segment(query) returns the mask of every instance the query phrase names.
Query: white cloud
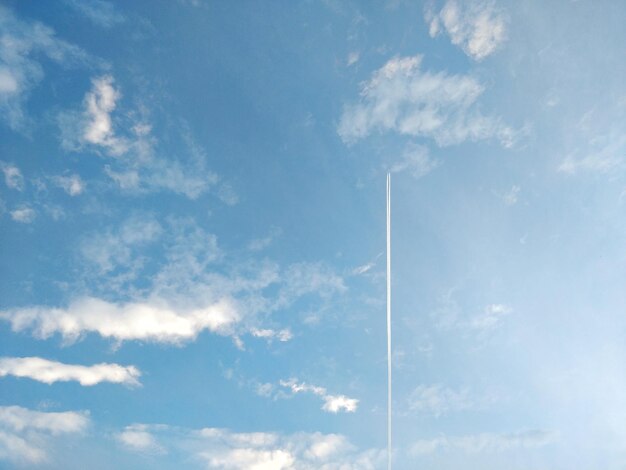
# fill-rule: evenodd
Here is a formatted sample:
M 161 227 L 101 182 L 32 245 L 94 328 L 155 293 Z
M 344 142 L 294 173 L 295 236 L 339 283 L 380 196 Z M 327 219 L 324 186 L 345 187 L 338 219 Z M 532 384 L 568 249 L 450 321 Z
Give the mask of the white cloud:
M 0 459 L 10 460 L 20 465 L 39 464 L 47 460 L 48 455 L 47 448 L 52 437 L 64 434 L 83 434 L 89 424 L 89 418 L 85 412 L 45 412 L 35 411 L 17 406 L 0 406 Z
M 27 206 L 22 206 L 10 212 L 11 218 L 15 221 L 21 223 L 29 223 L 33 222 L 36 217 L 36 213 L 35 210 Z
M 80 176 L 76 174 L 74 174 L 67 176 L 56 176 L 51 179 L 56 185 L 64 190 L 68 195 L 73 196 L 79 195 L 85 190 L 85 185 Z
M 297 379 L 292 378 L 288 380 L 282 380 L 279 382 L 280 386 L 287 388 L 291 391 L 292 394 L 305 393 L 311 393 L 322 398 L 324 402 L 322 408 L 322 410 L 335 414 L 341 411 L 346 412 L 355 412 L 357 409 L 359 400 L 357 399 L 347 397 L 344 395 L 334 395 L 328 394 L 326 388 L 298 382 Z
M 475 78 L 465 75 L 452 75 L 422 71 L 420 67 L 422 58 L 420 55 L 411 57 L 395 58 L 390 60 L 381 68 L 373 73 L 372 77 L 362 85 L 360 103 L 345 106 L 337 131 L 343 140 L 349 144 L 366 137 L 373 132 L 393 131 L 407 136 L 432 138 L 441 146 L 456 144 L 466 141 L 474 141 L 495 138 L 504 146 L 512 146 L 516 132 L 496 118 L 485 116 L 474 106 L 485 88 Z
M 115 435 L 116 440 L 124 446 L 131 450 L 153 454 L 163 454 L 167 452 L 165 448 L 159 443 L 157 439 L 151 431 L 153 429 L 160 430 L 167 429 L 167 427 L 162 425 L 154 425 L 150 426 L 142 424 L 134 424 L 125 427 L 123 431 Z
M 478 405 L 470 398 L 468 389 L 455 390 L 438 384 L 433 385 L 420 385 L 414 389 L 409 398 L 409 408 L 414 411 L 428 413 L 438 417 L 449 412 L 461 411 L 475 409 Z
M 418 456 L 431 454 L 442 451 L 459 451 L 465 453 L 484 453 L 504 452 L 516 449 L 524 449 L 542 447 L 550 444 L 554 441 L 556 436 L 553 432 L 542 430 L 531 430 L 507 434 L 484 433 L 472 435 L 453 437 L 448 437 L 442 436 L 435 438 L 416 441 L 411 448 L 411 453 Z
M 263 338 L 269 341 L 276 339 L 281 342 L 285 342 L 290 341 L 293 337 L 293 335 L 289 328 L 277 331 L 272 329 L 262 329 L 252 328 L 251 333 L 254 337 Z
M 589 138 L 588 147 L 584 152 L 578 149 L 563 159 L 558 168 L 559 172 L 571 175 L 587 172 L 592 173 L 606 174 L 616 171 L 623 171 L 626 157 L 626 137 L 621 130 L 619 125 L 611 128 L 609 132 L 604 133 L 600 132 L 593 137 L 589 137 L 590 132 L 586 129 L 580 129 L 585 136 Z M 583 127 L 579 124 L 579 128 Z
M 347 66 L 349 67 L 355 64 L 359 61 L 360 57 L 360 55 L 358 51 L 354 51 L 349 53 L 346 63 Z
M 504 317 L 509 315 L 512 311 L 511 307 L 501 304 L 492 304 L 487 306 L 486 306 L 482 314 L 476 316 L 470 320 L 469 325 L 470 328 L 481 331 L 489 331 L 493 330 L 499 326 L 503 320 Z
M 230 185 L 224 182 L 217 188 L 220 177 L 206 169 L 206 153 L 191 137 L 188 131 L 182 131 L 182 137 L 186 146 L 187 156 L 183 161 L 170 155 L 166 158 L 161 157 L 157 139 L 153 134 L 153 128 L 144 116 L 140 120 L 137 116 L 146 113 L 134 111 L 124 113 L 117 110 L 122 96 L 111 74 L 93 78 L 91 90 L 86 93 L 82 111 L 66 111 L 58 114 L 58 122 L 61 132 L 61 145 L 67 150 L 75 152 L 82 151 L 86 149 L 109 158 L 109 164 L 104 165 L 104 171 L 119 188 L 129 193 L 142 193 L 160 190 L 167 190 L 194 199 L 215 187 L 217 196 L 226 204 L 233 205 L 238 201 L 237 195 Z
M 459 2 L 455 0 L 448 0 L 440 12 L 435 14 L 431 9 L 426 11 L 426 20 L 429 24 L 429 32 L 432 38 L 436 36 L 443 30 L 448 34 L 452 43 L 462 48 L 467 55 L 479 61 L 494 53 L 506 38 L 506 21 L 504 15 L 496 9 L 494 0 L 473 0 L 465 2 Z
M 393 164 L 389 170 L 393 173 L 407 171 L 416 179 L 420 178 L 426 175 L 436 168 L 439 164 L 439 162 L 430 157 L 428 147 L 417 145 L 409 145 L 405 150 L 401 159 Z
M 20 191 L 24 190 L 24 179 L 21 172 L 19 168 L 14 165 L 3 162 L 0 162 L 0 169 L 3 171 L 5 183 L 8 188 L 13 189 Z
M 145 453 L 155 444 L 159 446 L 160 452 L 167 452 L 168 448 L 173 448 L 203 463 L 209 468 L 230 470 L 375 470 L 384 462 L 384 452 L 378 449 L 358 450 L 345 436 L 337 434 L 307 433 L 299 433 L 288 435 L 269 432 L 239 433 L 220 428 L 205 428 L 197 430 L 174 428 L 162 425 L 144 425 L 136 424 L 126 428 L 124 432 L 138 433 L 130 436 L 130 443 L 122 441 L 121 434 L 117 434 L 117 439 L 124 444 L 127 449 Z
M 2 34 L 0 45 L 0 119 L 4 120 L 12 130 L 24 130 L 28 120 L 24 112 L 24 104 L 30 92 L 43 78 L 44 74 L 42 65 L 34 58 L 44 56 L 57 64 L 66 65 L 81 64 L 90 65 L 95 62 L 79 48 L 56 37 L 55 32 L 50 28 L 38 22 L 20 21 L 9 8 L 0 5 L 0 30 Z
M 65 0 L 65 3 L 74 8 L 95 24 L 104 28 L 110 28 L 125 21 L 125 17 L 120 13 L 118 12 L 113 4 L 104 0 Z
M 76 381 L 85 386 L 91 386 L 103 382 L 119 383 L 131 386 L 140 385 L 139 380 L 140 372 L 135 366 L 125 366 L 109 363 L 103 363 L 89 366 L 66 364 L 37 357 L 0 357 L 0 377 L 9 375 L 28 378 L 49 384 L 59 381 Z
M 200 332 L 206 330 L 221 334 L 229 334 L 239 319 L 239 314 L 234 303 L 225 298 L 215 303 L 193 308 L 175 308 L 159 298 L 144 302 L 114 303 L 91 297 L 84 297 L 74 301 L 66 308 L 31 307 L 0 312 L 0 317 L 10 322 L 14 331 L 32 330 L 35 337 L 44 339 L 58 333 L 66 341 L 71 342 L 77 340 L 81 335 L 94 332 L 105 338 L 118 341 L 141 340 L 176 344 L 195 339 Z

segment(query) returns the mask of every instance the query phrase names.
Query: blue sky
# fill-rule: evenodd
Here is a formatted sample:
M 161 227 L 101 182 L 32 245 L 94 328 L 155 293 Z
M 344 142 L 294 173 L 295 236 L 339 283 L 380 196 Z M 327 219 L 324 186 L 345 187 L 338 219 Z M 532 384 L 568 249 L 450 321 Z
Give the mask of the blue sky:
M 0 413 L 0 468 L 108 469 L 171 468 L 368 470 L 386 468 L 385 174 L 392 172 L 393 278 L 394 469 L 575 470 L 626 468 L 626 289 L 626 29 L 626 6 L 622 2 L 590 0 L 543 2 L 473 0 L 349 2 L 336 0 L 261 2 L 59 0 L 55 2 L 0 1 Z

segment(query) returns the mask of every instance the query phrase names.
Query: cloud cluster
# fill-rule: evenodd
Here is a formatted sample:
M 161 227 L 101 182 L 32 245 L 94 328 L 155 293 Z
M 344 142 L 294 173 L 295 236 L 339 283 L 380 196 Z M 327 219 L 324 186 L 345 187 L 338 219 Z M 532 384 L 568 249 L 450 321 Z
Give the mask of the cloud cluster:
M 261 470 L 265 469 L 280 470 L 374 470 L 384 461 L 384 453 L 376 449 L 360 451 L 344 436 L 338 434 L 300 433 L 289 435 L 265 432 L 239 433 L 220 428 L 205 428 L 197 430 L 182 429 L 159 425 L 134 424 L 125 429 L 115 437 L 126 449 L 143 453 L 163 453 L 181 449 L 195 460 L 203 463 L 209 468 L 228 470 Z
M 443 29 L 448 35 L 452 43 L 462 48 L 465 53 L 475 60 L 479 61 L 494 53 L 506 38 L 506 21 L 504 15 L 496 9 L 494 0 L 474 0 L 462 2 L 455 0 L 448 0 L 440 12 L 436 13 L 430 9 L 426 11 L 425 19 L 429 25 L 429 34 L 435 38 Z
M 39 464 L 46 461 L 48 457 L 47 448 L 52 438 L 63 434 L 83 434 L 89 424 L 89 418 L 85 412 L 42 412 L 16 406 L 0 406 L 0 459 L 9 460 L 21 465 L 26 464 L 30 465 Z
M 0 377 L 11 375 L 17 377 L 24 377 L 45 383 L 50 384 L 60 381 L 76 381 L 85 386 L 92 386 L 102 382 L 118 383 L 130 386 L 140 386 L 138 379 L 142 373 L 134 366 L 125 366 L 109 363 L 102 363 L 90 366 L 67 364 L 38 357 L 0 357 Z
M 373 73 L 372 77 L 362 85 L 361 98 L 358 103 L 345 106 L 337 131 L 343 141 L 349 144 L 364 138 L 373 132 L 384 132 L 391 131 L 408 136 L 433 138 L 439 146 L 456 144 L 466 141 L 475 141 L 494 138 L 507 147 L 514 143 L 515 131 L 501 122 L 498 118 L 483 115 L 475 106 L 478 99 L 484 91 L 483 85 L 476 79 L 468 75 L 450 75 L 443 72 L 435 73 L 421 70 L 422 57 L 418 55 L 411 57 L 397 57 L 390 60 L 381 68 Z
M 359 401 L 358 399 L 350 398 L 344 395 L 332 395 L 327 392 L 326 388 L 312 385 L 297 381 L 294 377 L 288 380 L 280 380 L 279 385 L 290 390 L 292 394 L 305 393 L 311 393 L 322 398 L 323 401 L 322 410 L 335 414 L 341 411 L 346 412 L 355 412 L 357 409 Z
M 452 437 L 447 437 L 443 436 L 431 439 L 418 440 L 411 446 L 411 454 L 418 456 L 426 455 L 444 451 L 459 451 L 465 453 L 486 453 L 503 452 L 518 449 L 524 449 L 542 447 L 551 444 L 555 439 L 556 435 L 552 432 L 544 430 L 530 430 L 507 434 L 486 433 L 471 435 Z

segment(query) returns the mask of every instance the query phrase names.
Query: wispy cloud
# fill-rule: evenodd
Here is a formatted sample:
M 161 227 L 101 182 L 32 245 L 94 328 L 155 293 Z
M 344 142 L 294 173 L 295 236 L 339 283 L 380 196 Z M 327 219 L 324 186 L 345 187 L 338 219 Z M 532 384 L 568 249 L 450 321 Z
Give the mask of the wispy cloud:
M 430 439 L 419 440 L 414 443 L 411 448 L 411 454 L 418 456 L 426 455 L 441 452 L 460 451 L 464 453 L 486 453 L 503 452 L 518 449 L 524 449 L 542 447 L 550 444 L 555 441 L 556 436 L 553 432 L 542 430 L 530 430 L 506 434 L 485 433 L 472 435 L 449 437 L 443 436 Z
M 429 413 L 437 417 L 452 412 L 470 410 L 476 408 L 478 405 L 470 396 L 468 389 L 463 389 L 457 390 L 443 386 L 438 383 L 433 385 L 420 385 L 414 389 L 409 398 L 409 408 L 413 411 Z
M 65 175 L 55 176 L 51 178 L 52 182 L 56 185 L 64 190 L 68 194 L 71 196 L 76 196 L 82 194 L 85 189 L 85 184 L 79 175 L 75 174 L 70 175 Z
M 439 165 L 439 161 L 432 158 L 427 147 L 418 145 L 411 144 L 406 147 L 401 159 L 392 164 L 389 170 L 393 173 L 397 173 L 406 171 L 410 173 L 414 178 L 418 179 L 426 175 L 435 169 Z
M 42 412 L 16 406 L 1 406 L 0 411 L 0 459 L 9 460 L 20 465 L 27 465 L 40 464 L 48 459 L 48 447 L 52 437 L 64 434 L 83 434 L 89 424 L 89 418 L 85 412 Z
M 332 395 L 328 393 L 326 388 L 318 386 L 307 384 L 303 382 L 299 382 L 294 378 L 287 380 L 280 380 L 279 385 L 290 390 L 292 394 L 305 393 L 310 393 L 320 397 L 323 401 L 322 410 L 332 413 L 337 413 L 341 411 L 346 412 L 355 412 L 357 409 L 359 401 L 358 399 L 350 398 L 344 395 Z
M 516 132 L 496 118 L 483 115 L 475 105 L 479 97 L 484 91 L 484 86 L 476 79 L 468 75 L 450 75 L 443 72 L 435 73 L 421 70 L 422 56 L 410 57 L 397 57 L 390 60 L 381 68 L 373 73 L 371 79 L 362 85 L 360 102 L 345 106 L 337 131 L 344 142 L 350 144 L 366 137 L 371 133 L 391 131 L 408 136 L 433 138 L 440 146 L 456 144 L 466 141 L 473 141 L 496 138 L 503 146 L 512 146 Z
M 152 126 L 143 113 L 136 110 L 128 110 L 125 114 L 119 110 L 122 94 L 112 75 L 93 77 L 91 90 L 86 93 L 83 103 L 83 110 L 65 111 L 58 114 L 58 122 L 61 132 L 61 143 L 63 148 L 69 151 L 76 152 L 87 150 L 107 158 L 109 163 L 104 165 L 104 171 L 119 188 L 128 193 L 143 193 L 153 191 L 166 190 L 194 199 L 214 188 L 216 196 L 226 204 L 233 205 L 238 202 L 237 194 L 227 182 L 221 181 L 217 175 L 206 168 L 206 156 L 204 151 L 193 139 L 187 130 L 181 130 L 181 135 L 187 155 L 187 159 L 181 160 L 172 156 L 164 157 L 160 155 L 159 141 L 154 135 Z
M 65 3 L 78 11 L 91 21 L 98 26 L 105 28 L 110 28 L 124 22 L 125 18 L 115 7 L 111 2 L 103 0 L 64 0 Z
M 0 377 L 9 375 L 22 378 L 29 378 L 41 382 L 49 384 L 57 382 L 76 381 L 85 386 L 92 386 L 104 382 L 117 383 L 132 386 L 140 385 L 138 379 L 142 373 L 134 366 L 125 366 L 109 363 L 103 363 L 90 366 L 67 364 L 38 357 L 0 357 Z
M 493 0 L 473 0 L 461 2 L 454 0 L 448 0 L 438 13 L 428 8 L 425 17 L 428 24 L 431 37 L 436 37 L 443 29 L 448 35 L 452 43 L 462 48 L 465 53 L 475 60 L 479 61 L 494 53 L 497 49 L 506 39 L 506 20 L 504 14 L 497 9 Z
M 248 243 L 248 249 L 252 251 L 260 251 L 270 246 L 274 240 L 282 234 L 282 230 L 276 227 L 272 227 L 266 236 L 261 238 L 257 238 L 252 240 Z
M 13 189 L 20 191 L 23 191 L 24 187 L 24 179 L 20 170 L 17 166 L 4 162 L 0 162 L 0 168 L 4 175 L 4 179 L 5 183 L 8 188 Z
M 44 77 L 44 71 L 38 57 L 44 56 L 54 62 L 64 66 L 83 65 L 92 66 L 98 63 L 78 47 L 58 38 L 52 29 L 38 22 L 23 21 L 17 18 L 9 8 L 0 5 L 0 30 L 3 34 L 0 43 L 0 57 L 2 61 L 0 65 L 0 117 L 12 130 L 24 130 L 27 126 L 29 120 L 24 111 L 24 105 L 30 92 Z

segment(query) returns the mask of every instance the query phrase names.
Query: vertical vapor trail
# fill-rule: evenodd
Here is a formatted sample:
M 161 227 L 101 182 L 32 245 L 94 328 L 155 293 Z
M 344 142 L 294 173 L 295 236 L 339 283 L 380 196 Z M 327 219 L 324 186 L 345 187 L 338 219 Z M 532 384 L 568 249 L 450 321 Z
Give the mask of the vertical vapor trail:
M 391 460 L 392 456 L 392 407 L 391 362 L 391 180 L 390 173 L 387 173 L 386 211 L 387 223 L 386 222 L 387 263 L 387 356 L 388 378 L 388 421 L 387 425 L 388 465 L 388 470 L 391 470 L 392 466 Z

